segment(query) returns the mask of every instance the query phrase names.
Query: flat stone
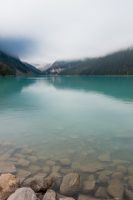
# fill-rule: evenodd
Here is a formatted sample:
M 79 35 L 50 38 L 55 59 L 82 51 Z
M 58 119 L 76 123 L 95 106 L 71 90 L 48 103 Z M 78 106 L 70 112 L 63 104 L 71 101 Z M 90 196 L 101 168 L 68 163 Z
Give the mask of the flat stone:
M 118 179 L 112 179 L 107 189 L 107 190 L 109 194 L 110 195 L 114 198 L 118 198 L 116 199 L 121 200 L 123 199 L 124 190 L 124 187 L 122 183 L 123 182 Z
M 87 172 L 90 173 L 95 173 L 96 172 L 104 169 L 104 166 L 102 164 L 98 163 L 91 163 L 87 165 L 82 165 L 80 168 L 81 171 L 87 173 Z
M 78 192 L 80 187 L 80 175 L 76 173 L 70 173 L 64 176 L 61 184 L 60 189 L 61 194 L 68 195 L 72 195 Z
M 71 161 L 69 159 L 65 158 L 66 159 L 60 159 L 60 163 L 65 166 L 69 166 L 71 163 Z
M 24 167 L 28 167 L 30 163 L 31 162 L 25 159 L 22 158 L 17 161 L 17 165 Z
M 0 200 L 6 200 L 10 195 L 12 193 L 16 190 L 19 185 L 19 183 L 17 179 L 14 175 L 10 174 L 4 174 L 0 176 Z
M 9 200 L 37 200 L 37 198 L 35 192 L 30 188 L 21 188 L 19 190 L 18 188 L 15 192 L 15 193 L 12 194 L 8 199 Z
M 43 198 L 43 200 L 56 200 L 56 192 L 50 189 L 48 189 Z
M 97 158 L 102 162 L 110 162 L 111 161 L 111 157 L 109 153 L 104 153 L 106 154 L 102 154 Z
M 16 173 L 16 169 L 15 165 L 10 162 L 0 162 L 0 174 L 8 173 L 15 174 Z
M 55 161 L 51 160 L 47 160 L 46 163 L 48 166 L 54 166 L 56 164 Z

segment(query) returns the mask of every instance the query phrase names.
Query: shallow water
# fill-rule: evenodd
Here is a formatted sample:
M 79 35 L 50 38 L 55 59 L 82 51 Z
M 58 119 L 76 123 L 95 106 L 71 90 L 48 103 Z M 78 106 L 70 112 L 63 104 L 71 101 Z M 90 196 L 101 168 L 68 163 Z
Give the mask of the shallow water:
M 59 165 L 61 170 L 58 170 L 58 175 L 62 176 L 68 172 L 75 171 L 81 174 L 81 178 L 84 179 L 84 176 L 93 174 L 97 182 L 99 174 L 103 170 L 109 170 L 113 173 L 118 172 L 117 167 L 122 166 L 127 169 L 133 166 L 133 81 L 133 77 L 73 77 L 69 76 L 67 77 L 54 77 L 32 78 L 18 78 L 12 77 L 4 78 L 0 78 L 0 139 L 1 143 L 0 150 L 0 155 L 9 153 L 14 158 L 22 157 L 26 159 L 30 160 L 30 165 L 24 167 L 20 164 L 16 164 L 18 172 L 22 167 L 27 169 L 33 174 L 48 171 L 47 174 L 53 173 L 52 166 L 47 163 L 47 159 L 56 162 L 52 165 Z M 102 163 L 103 169 L 99 169 L 92 173 L 84 171 L 81 167 L 90 164 L 98 165 Z M 123 175 L 124 183 L 128 189 L 128 177 L 133 175 L 127 171 Z M 65 158 L 71 162 L 63 165 L 59 160 Z M 33 166 L 39 166 L 38 170 L 32 170 Z M 44 166 L 50 166 L 50 171 L 46 170 Z M 6 160 L 11 160 L 10 155 Z M 103 186 L 107 187 L 107 183 Z M 25 148 L 27 151 L 23 152 Z

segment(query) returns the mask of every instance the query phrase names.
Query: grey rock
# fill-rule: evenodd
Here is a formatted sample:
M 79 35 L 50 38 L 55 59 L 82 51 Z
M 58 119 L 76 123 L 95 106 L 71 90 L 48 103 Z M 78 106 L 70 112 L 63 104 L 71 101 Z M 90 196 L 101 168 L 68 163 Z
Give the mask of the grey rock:
M 21 189 L 18 189 L 14 192 L 16 193 L 14 193 L 7 199 L 10 200 L 37 200 L 36 194 L 34 192 L 31 188 L 19 188 Z
M 65 195 L 70 195 L 74 194 L 78 192 L 80 187 L 80 175 L 76 173 L 70 173 L 66 175 L 63 177 L 63 178 L 60 188 L 60 192 Z
M 44 196 L 43 199 L 44 200 L 56 200 L 56 192 L 50 189 L 48 190 L 47 191 Z

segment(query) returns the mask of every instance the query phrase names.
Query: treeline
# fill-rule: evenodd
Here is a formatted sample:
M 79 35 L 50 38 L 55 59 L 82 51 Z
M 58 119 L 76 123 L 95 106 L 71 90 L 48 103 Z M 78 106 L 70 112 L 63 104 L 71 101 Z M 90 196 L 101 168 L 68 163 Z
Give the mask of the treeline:
M 23 75 L 28 75 L 26 74 L 35 75 L 39 75 L 41 74 L 40 70 L 37 69 L 33 66 L 27 63 L 22 62 L 20 59 L 7 54 L 1 51 L 0 52 L 0 75 L 13 75 L 11 74 L 15 75 L 17 71 L 18 72 L 19 72 Z
M 12 68 L 5 64 L 0 63 L 0 75 L 2 76 L 11 75 L 15 75 L 15 72 Z
M 49 70 L 50 71 L 52 71 L 52 69 L 55 69 L 55 74 L 57 68 L 60 69 L 59 74 L 64 75 L 133 75 L 133 49 L 126 49 L 128 50 L 124 50 L 101 57 L 86 59 L 78 61 L 73 61 L 65 62 L 55 62 Z

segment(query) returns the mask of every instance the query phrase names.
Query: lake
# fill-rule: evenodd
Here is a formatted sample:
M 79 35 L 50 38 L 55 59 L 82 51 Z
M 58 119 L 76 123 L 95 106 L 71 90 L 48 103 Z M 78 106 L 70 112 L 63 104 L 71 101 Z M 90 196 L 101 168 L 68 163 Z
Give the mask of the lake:
M 25 175 L 25 179 L 40 173 L 44 173 L 47 175 L 53 175 L 59 180 L 66 174 L 72 172 L 78 172 L 81 177 L 81 183 L 84 185 L 84 181 L 90 177 L 95 179 L 96 185 L 91 191 L 91 195 L 95 196 L 97 188 L 102 186 L 106 189 L 112 177 L 118 177 L 125 186 L 133 190 L 133 100 L 133 77 L 109 77 L 65 76 L 52 76 L 50 77 L 29 77 L 31 78 L 12 77 L 0 78 L 0 158 L 1 162 L 9 162 L 14 164 L 17 169 L 16 173 L 24 177 L 20 172 L 23 170 L 30 172 L 28 175 Z M 84 187 L 78 193 L 85 193 L 89 194 L 89 188 L 86 192 Z M 128 182 L 132 177 L 132 185 Z M 59 190 L 58 185 L 56 185 L 57 192 Z

